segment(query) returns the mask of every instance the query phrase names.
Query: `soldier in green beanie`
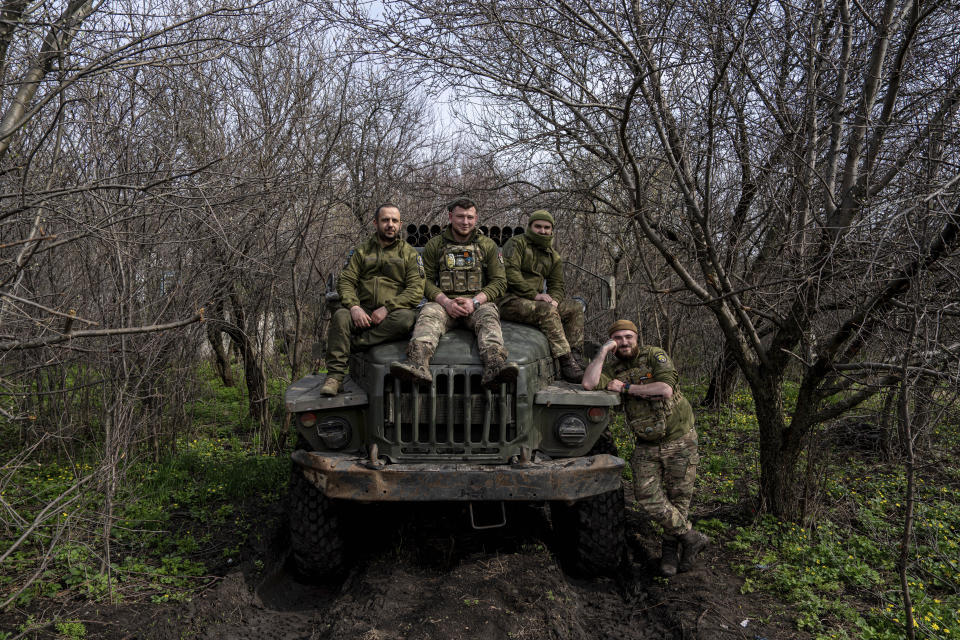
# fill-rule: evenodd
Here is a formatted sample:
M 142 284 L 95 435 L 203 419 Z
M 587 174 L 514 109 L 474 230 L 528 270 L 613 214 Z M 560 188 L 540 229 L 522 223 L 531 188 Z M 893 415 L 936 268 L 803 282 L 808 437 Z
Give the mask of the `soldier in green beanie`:
M 627 424 L 635 437 L 635 446 L 631 461 L 635 498 L 650 518 L 661 525 L 664 531 L 660 568 L 664 577 L 691 569 L 696 557 L 709 541 L 708 537 L 693 528 L 688 518 L 689 506 L 693 495 L 698 461 L 698 443 L 692 408 L 678 387 L 679 376 L 670 358 L 662 348 L 639 344 L 637 327 L 632 321 L 621 319 L 612 324 L 608 332 L 610 339 L 587 366 L 582 384 L 585 390 L 604 389 L 622 394 Z M 678 557 L 678 548 L 682 543 L 682 551 Z M 615 357 L 607 362 L 610 352 Z
M 579 361 L 584 336 L 584 316 L 582 306 L 574 300 L 565 299 L 563 268 L 563 259 L 553 247 L 554 218 L 548 211 L 541 209 L 531 213 L 525 235 L 512 237 L 503 247 L 504 263 L 507 281 L 507 293 L 498 303 L 501 319 L 536 325 L 547 337 L 553 357 L 559 362 L 563 379 L 572 382 L 580 382 L 584 373 Z

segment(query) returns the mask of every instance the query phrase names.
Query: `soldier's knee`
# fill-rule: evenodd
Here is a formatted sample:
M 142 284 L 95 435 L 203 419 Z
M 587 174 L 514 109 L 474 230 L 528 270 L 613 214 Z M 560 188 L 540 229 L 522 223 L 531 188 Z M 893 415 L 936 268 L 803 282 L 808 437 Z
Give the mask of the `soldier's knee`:
M 394 321 L 397 325 L 402 326 L 408 329 L 414 325 L 417 317 L 416 311 L 412 309 L 395 309 L 388 314 L 389 318 Z
M 331 317 L 331 328 L 335 328 L 349 331 L 352 325 L 352 319 L 349 309 L 341 308 L 335 311 Z
M 495 320 L 499 321 L 500 315 L 496 304 L 484 304 L 477 308 L 474 312 L 477 321 Z

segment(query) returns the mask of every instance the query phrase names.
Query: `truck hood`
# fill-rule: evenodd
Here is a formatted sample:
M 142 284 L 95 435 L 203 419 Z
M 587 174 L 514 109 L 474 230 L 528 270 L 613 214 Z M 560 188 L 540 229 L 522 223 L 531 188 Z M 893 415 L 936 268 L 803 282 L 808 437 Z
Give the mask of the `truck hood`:
M 532 326 L 510 322 L 501 322 L 505 346 L 508 352 L 508 360 L 524 365 L 550 356 L 549 345 L 544 335 L 537 329 Z M 446 333 L 441 339 L 431 364 L 451 365 L 458 364 L 482 364 L 474 333 L 465 329 L 455 329 Z M 405 360 L 407 343 L 402 341 L 378 345 L 371 348 L 366 356 L 372 363 L 388 365 L 395 361 Z

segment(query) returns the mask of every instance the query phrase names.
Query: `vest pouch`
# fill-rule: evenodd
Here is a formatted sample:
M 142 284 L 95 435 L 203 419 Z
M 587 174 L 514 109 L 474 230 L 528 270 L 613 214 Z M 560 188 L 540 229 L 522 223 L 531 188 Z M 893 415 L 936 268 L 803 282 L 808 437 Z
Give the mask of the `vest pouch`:
M 482 288 L 482 282 L 481 273 L 476 270 L 470 270 L 472 271 L 465 272 L 467 277 L 466 280 L 466 286 L 465 290 L 474 293 L 479 292 Z
M 440 289 L 445 292 L 452 292 L 454 289 L 453 274 L 449 271 L 441 271 L 438 275 L 438 284 Z
M 461 271 L 455 271 L 453 272 L 454 289 L 456 293 L 462 293 L 468 291 L 467 282 L 467 272 Z
M 628 424 L 637 439 L 642 441 L 653 442 L 659 441 L 665 436 L 667 429 L 667 418 L 665 402 L 658 400 L 653 401 L 641 400 L 628 400 L 626 411 L 629 419 Z

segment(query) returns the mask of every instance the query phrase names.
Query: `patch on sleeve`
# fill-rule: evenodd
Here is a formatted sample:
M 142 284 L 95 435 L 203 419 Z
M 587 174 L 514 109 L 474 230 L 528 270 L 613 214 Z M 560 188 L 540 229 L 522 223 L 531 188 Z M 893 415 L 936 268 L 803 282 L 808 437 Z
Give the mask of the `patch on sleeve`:
M 416 258 L 419 274 L 421 278 L 424 278 L 425 276 L 424 266 L 422 256 L 418 253 Z
M 347 255 L 343 265 L 344 268 L 349 264 L 350 260 L 355 252 L 355 249 L 351 249 Z
M 505 264 L 504 263 L 504 260 L 502 251 L 498 251 L 498 259 L 501 265 Z
M 667 357 L 662 353 L 658 353 L 655 358 L 657 362 L 664 363 L 668 362 L 667 361 Z

